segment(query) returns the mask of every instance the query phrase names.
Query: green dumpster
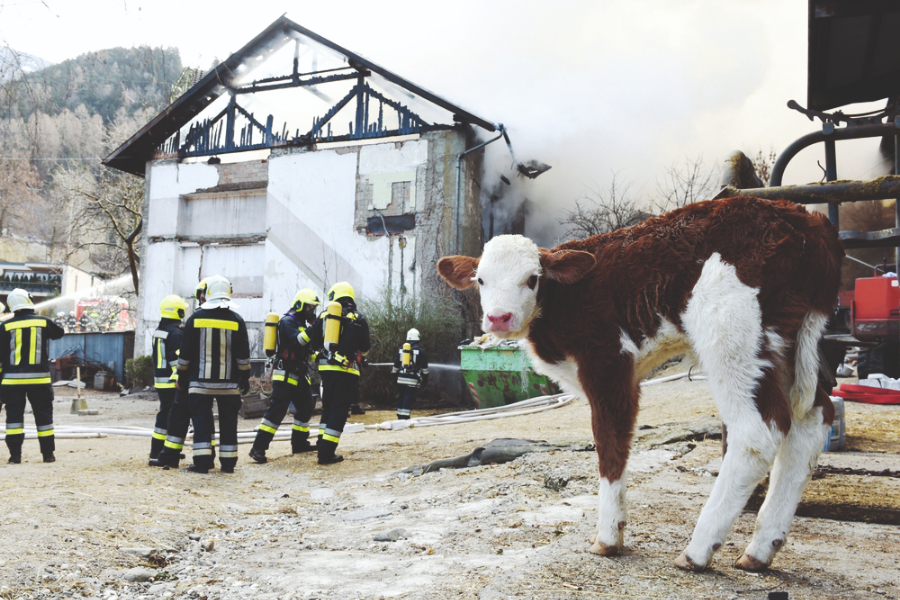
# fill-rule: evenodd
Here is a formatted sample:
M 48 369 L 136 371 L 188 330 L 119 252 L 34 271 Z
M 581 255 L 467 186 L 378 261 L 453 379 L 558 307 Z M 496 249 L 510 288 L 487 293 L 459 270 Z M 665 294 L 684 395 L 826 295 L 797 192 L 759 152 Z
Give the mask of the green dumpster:
M 514 344 L 484 348 L 476 346 L 461 346 L 461 370 L 474 401 L 481 408 L 488 408 L 500 406 L 539 396 L 558 393 L 559 387 L 548 378 L 535 372 L 532 368 L 526 352 Z

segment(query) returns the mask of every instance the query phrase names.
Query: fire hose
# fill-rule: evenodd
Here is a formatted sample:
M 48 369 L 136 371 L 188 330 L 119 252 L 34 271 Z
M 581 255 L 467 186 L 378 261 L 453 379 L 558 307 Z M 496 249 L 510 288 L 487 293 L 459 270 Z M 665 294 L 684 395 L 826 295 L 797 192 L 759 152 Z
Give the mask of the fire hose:
M 343 433 L 354 433 L 366 430 L 384 431 L 452 424 L 466 423 L 539 413 L 568 405 L 577 397 L 573 394 L 561 393 L 530 398 L 507 405 L 483 409 L 461 411 L 431 416 L 419 417 L 406 420 L 394 420 L 368 425 L 348 423 Z M 60 426 L 55 428 L 55 437 L 59 439 L 76 439 L 97 438 L 113 435 L 152 437 L 153 429 L 132 426 L 114 427 L 94 427 Z M 686 378 L 693 380 L 707 380 L 705 375 L 693 375 L 688 372 L 641 382 L 644 387 Z M 238 443 L 252 443 L 256 436 L 255 431 L 237 432 Z M 291 429 L 275 431 L 274 440 L 288 440 L 291 436 Z M 25 439 L 34 439 L 38 437 L 36 429 L 30 428 L 25 431 Z M 319 425 L 311 423 L 310 429 L 317 429 Z M 189 432 L 185 439 L 191 439 L 193 435 Z

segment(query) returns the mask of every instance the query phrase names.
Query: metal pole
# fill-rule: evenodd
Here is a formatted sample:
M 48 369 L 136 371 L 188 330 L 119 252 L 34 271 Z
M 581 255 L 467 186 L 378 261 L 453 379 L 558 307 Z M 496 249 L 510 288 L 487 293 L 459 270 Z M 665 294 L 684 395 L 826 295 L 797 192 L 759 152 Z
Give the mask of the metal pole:
M 827 138 L 824 142 L 825 148 L 826 170 L 826 181 L 836 181 L 837 177 L 836 172 L 836 163 L 835 140 L 832 138 Z M 829 220 L 833 223 L 836 229 L 840 230 L 839 221 L 839 204 L 835 202 L 829 202 L 828 207 L 829 215 Z
M 894 148 L 895 156 L 894 174 L 896 175 L 900 174 L 900 135 L 894 135 L 895 146 Z M 895 198 L 895 227 L 900 228 L 900 198 Z M 900 246 L 895 249 L 895 272 L 900 273 Z
M 805 148 L 828 139 L 837 140 L 858 139 L 883 136 L 896 134 L 900 123 L 888 123 L 886 124 L 860 125 L 851 127 L 837 128 L 832 132 L 818 131 L 808 134 L 798 139 L 783 150 L 776 160 L 772 170 L 769 185 L 773 187 L 781 186 L 784 172 L 790 160 Z

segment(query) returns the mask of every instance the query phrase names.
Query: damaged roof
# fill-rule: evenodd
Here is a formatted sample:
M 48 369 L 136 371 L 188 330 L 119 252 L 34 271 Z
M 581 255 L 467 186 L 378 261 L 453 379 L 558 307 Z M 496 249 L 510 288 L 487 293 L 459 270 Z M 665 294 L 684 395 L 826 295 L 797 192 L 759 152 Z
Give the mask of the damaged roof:
M 282 16 L 227 59 L 207 73 L 203 78 L 103 160 L 103 165 L 143 177 L 147 161 L 166 156 L 197 156 L 281 146 L 306 145 L 318 142 L 385 137 L 453 127 L 462 124 L 474 125 L 489 131 L 497 131 L 498 126 L 385 69 Z M 302 129 L 296 121 L 279 129 L 273 126 L 273 111 L 258 120 L 250 109 L 267 111 L 273 107 L 255 99 L 269 92 L 286 93 L 289 88 L 301 88 L 320 103 L 315 113 L 306 116 Z M 293 71 L 260 78 L 261 65 L 277 57 L 288 58 L 293 43 Z M 343 84 L 344 97 L 337 100 L 323 91 L 326 85 Z M 299 104 L 281 102 L 290 118 L 296 118 Z M 297 66 L 302 58 L 308 71 L 302 72 Z M 348 124 L 348 132 L 339 129 Z

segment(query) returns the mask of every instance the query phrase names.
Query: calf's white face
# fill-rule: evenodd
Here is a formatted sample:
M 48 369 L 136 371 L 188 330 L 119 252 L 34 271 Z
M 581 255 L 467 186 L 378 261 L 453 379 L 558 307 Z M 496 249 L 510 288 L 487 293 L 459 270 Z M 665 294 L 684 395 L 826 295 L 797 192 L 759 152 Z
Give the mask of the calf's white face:
M 521 236 L 504 235 L 496 237 L 487 243 L 475 273 L 475 280 L 479 288 L 483 312 L 482 329 L 502 338 L 517 339 L 528 334 L 528 326 L 538 313 L 537 291 L 542 271 L 539 248 L 534 242 Z
M 552 253 L 540 248 L 531 240 L 519 235 L 502 235 L 494 238 L 485 245 L 481 259 L 461 256 L 445 257 L 438 262 L 439 273 L 455 288 L 462 290 L 476 284 L 480 291 L 483 314 L 482 329 L 504 339 L 517 339 L 527 336 L 530 324 L 540 313 L 537 296 L 542 282 L 549 278 L 564 283 L 573 283 L 579 280 L 595 265 L 594 255 L 586 252 L 566 250 Z

